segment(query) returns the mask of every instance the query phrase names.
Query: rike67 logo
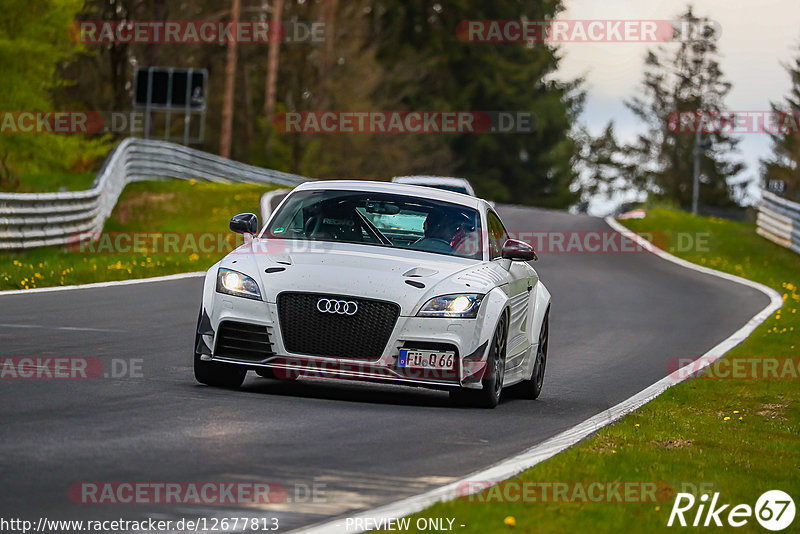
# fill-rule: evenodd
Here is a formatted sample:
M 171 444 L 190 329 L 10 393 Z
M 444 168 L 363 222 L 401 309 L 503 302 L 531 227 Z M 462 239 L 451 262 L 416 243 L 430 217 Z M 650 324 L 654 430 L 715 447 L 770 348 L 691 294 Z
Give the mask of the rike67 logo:
M 720 492 L 715 492 L 709 502 L 709 494 L 702 494 L 698 500 L 692 493 L 677 493 L 667 525 L 703 527 L 714 526 L 720 527 L 724 526 L 739 527 L 746 525 L 753 516 L 762 527 L 771 531 L 782 531 L 792 524 L 796 513 L 795 503 L 788 494 L 780 490 L 771 490 L 762 494 L 757 500 L 754 507 L 747 504 L 732 505 L 719 503 Z

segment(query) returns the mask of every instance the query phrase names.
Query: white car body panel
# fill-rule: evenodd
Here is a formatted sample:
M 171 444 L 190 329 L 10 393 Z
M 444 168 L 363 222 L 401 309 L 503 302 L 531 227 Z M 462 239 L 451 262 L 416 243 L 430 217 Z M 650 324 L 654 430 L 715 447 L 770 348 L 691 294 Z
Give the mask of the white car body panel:
M 484 370 L 489 345 L 502 313 L 510 314 L 504 386 L 531 379 L 540 330 L 552 298 L 535 271 L 527 262 L 499 259 L 490 260 L 486 242 L 482 260 L 364 244 L 274 239 L 262 237 L 285 203 L 284 199 L 259 234 L 212 266 L 206 273 L 196 351 L 204 361 L 212 360 L 258 368 L 311 371 L 322 376 L 360 378 L 448 388 L 452 387 L 481 388 L 480 375 Z M 399 304 L 400 312 L 385 348 L 377 360 L 352 359 L 343 354 L 337 358 L 292 353 L 287 350 L 282 337 L 278 307 L 278 295 L 285 291 L 381 300 Z M 456 348 L 458 359 L 457 377 L 450 380 L 410 377 L 398 372 L 396 365 L 400 348 L 415 343 L 449 344 Z M 486 217 L 491 207 L 485 200 L 443 190 L 382 182 L 346 181 L 305 183 L 294 190 L 333 189 L 390 193 L 434 199 L 471 207 L 480 212 L 482 229 L 488 228 Z M 216 338 L 220 323 L 227 320 L 266 327 L 274 354 L 260 361 L 245 361 L 219 356 Z M 479 293 L 484 295 L 476 319 L 417 317 L 420 308 L 432 297 L 460 293 Z M 258 283 L 262 301 L 216 292 L 218 268 L 231 269 L 252 277 Z M 421 289 L 408 284 L 409 280 L 426 286 Z

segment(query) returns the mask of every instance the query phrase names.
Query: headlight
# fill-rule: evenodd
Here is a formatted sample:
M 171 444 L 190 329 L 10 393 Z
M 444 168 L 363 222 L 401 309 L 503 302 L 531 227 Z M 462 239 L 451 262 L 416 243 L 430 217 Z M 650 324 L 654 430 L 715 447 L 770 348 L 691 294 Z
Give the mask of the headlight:
M 258 300 L 261 300 L 261 295 L 257 284 L 254 279 L 244 274 L 225 268 L 220 268 L 218 271 L 216 291 L 221 293 Z
M 418 312 L 417 316 L 434 317 L 469 318 L 476 318 L 483 295 L 475 294 L 455 294 L 436 297 L 428 301 Z

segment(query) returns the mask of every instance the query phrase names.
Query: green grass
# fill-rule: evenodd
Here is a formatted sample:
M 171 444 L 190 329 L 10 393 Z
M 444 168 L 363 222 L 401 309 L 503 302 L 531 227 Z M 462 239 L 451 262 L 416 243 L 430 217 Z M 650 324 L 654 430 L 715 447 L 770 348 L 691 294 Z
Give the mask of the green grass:
M 24 175 L 17 180 L 11 183 L 5 182 L 0 183 L 0 192 L 38 193 L 42 192 L 73 191 L 85 190 L 90 188 L 96 176 L 94 173 L 41 173 Z
M 177 236 L 179 247 L 165 252 L 164 246 L 140 252 L 134 249 L 132 241 L 119 240 L 123 253 L 109 252 L 102 248 L 103 240 L 84 249 L 53 247 L 0 254 L 0 289 L 22 289 L 129 279 L 205 270 L 227 252 L 225 247 L 216 245 L 219 239 L 230 239 L 231 246 L 241 242 L 241 236 L 231 233 L 228 224 L 231 216 L 243 212 L 258 213 L 260 196 L 272 187 L 253 185 L 174 181 L 134 183 L 126 187 L 104 229 L 104 233 L 115 240 L 120 235 L 169 234 Z M 215 244 L 207 240 L 203 246 L 195 241 L 204 233 L 211 234 Z
M 720 502 L 754 506 L 761 492 L 779 488 L 792 496 L 800 508 L 800 380 L 723 380 L 697 379 L 683 382 L 617 423 L 600 430 L 596 435 L 523 473 L 511 482 L 648 481 L 668 483 L 674 490 L 701 494 L 692 487 L 721 492 Z M 800 256 L 756 236 L 752 225 L 709 218 L 694 217 L 682 212 L 659 209 L 648 212 L 647 218 L 624 223 L 637 232 L 667 231 L 711 234 L 713 244 L 709 252 L 673 252 L 690 261 L 764 283 L 784 295 L 784 307 L 759 327 L 745 342 L 732 350 L 726 357 L 751 358 L 799 356 L 800 339 Z M 703 530 L 666 526 L 674 499 L 671 492 L 657 502 L 633 503 L 544 502 L 499 502 L 498 493 L 487 490 L 476 496 L 438 504 L 412 517 L 412 527 L 419 517 L 455 518 L 458 532 L 520 532 L 524 533 L 621 532 L 645 533 Z M 751 516 L 746 526 L 735 530 L 742 532 L 766 532 Z M 799 516 L 786 532 L 798 532 Z M 708 527 L 706 531 L 730 531 L 730 526 L 722 528 Z

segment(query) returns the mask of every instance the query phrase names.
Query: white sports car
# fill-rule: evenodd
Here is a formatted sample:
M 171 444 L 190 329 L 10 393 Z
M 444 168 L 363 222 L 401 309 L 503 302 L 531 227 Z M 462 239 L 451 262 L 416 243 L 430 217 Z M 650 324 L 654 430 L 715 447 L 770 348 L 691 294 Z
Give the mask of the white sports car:
M 245 234 L 245 243 L 207 271 L 195 342 L 194 371 L 198 382 L 221 387 L 240 387 L 249 369 L 264 377 L 293 378 L 311 376 L 358 379 L 446 389 L 456 404 L 496 407 L 503 389 L 531 399 L 540 396 L 547 358 L 550 294 L 528 262 L 537 258 L 531 245 L 510 239 L 499 217 L 486 201 L 443 190 L 380 182 L 348 181 L 314 181 L 298 186 L 281 202 L 260 232 L 255 214 L 236 215 L 229 224 L 233 231 Z

